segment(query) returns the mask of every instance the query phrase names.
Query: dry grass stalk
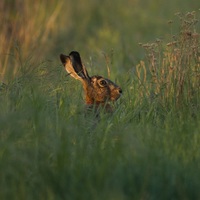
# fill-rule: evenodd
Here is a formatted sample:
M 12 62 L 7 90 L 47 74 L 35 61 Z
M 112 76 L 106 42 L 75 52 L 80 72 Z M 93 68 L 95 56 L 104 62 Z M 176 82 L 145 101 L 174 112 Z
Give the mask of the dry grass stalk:
M 151 44 L 150 43 L 142 45 L 141 46 L 145 49 L 146 53 L 147 62 L 141 62 L 136 66 L 136 70 L 137 74 L 140 93 L 138 101 L 145 95 L 152 96 L 159 98 L 160 103 L 165 104 L 169 104 L 175 102 L 175 105 L 179 107 L 184 103 L 191 103 L 195 94 L 199 93 L 200 85 L 200 40 L 199 42 L 200 35 L 197 31 L 196 25 L 198 21 L 194 12 L 192 12 L 185 15 L 178 14 L 180 21 L 180 31 L 176 37 L 174 36 L 173 41 L 169 42 L 165 45 L 163 41 L 159 40 Z M 148 88 L 148 92 L 140 89 Z M 144 75 L 145 72 L 145 79 L 141 79 Z

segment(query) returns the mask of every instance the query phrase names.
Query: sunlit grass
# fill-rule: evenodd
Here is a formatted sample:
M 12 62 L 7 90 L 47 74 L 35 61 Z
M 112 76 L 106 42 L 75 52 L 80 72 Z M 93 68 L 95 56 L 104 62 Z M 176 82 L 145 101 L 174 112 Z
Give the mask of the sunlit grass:
M 180 109 L 183 105 L 184 106 L 190 105 L 196 108 L 197 104 L 198 105 L 200 84 L 199 74 L 200 64 L 199 47 L 200 43 L 199 38 L 200 36 L 197 30 L 196 26 L 198 22 L 195 12 L 192 12 L 185 15 L 179 14 L 180 22 L 180 29 L 178 34 L 172 36 L 172 41 L 163 43 L 159 38 L 153 43 L 141 44 L 146 51 L 147 62 L 141 61 L 136 67 L 135 72 L 138 79 L 139 86 L 140 90 L 139 101 L 145 96 L 151 101 L 151 99 L 158 99 L 159 103 L 165 107 L 170 106 L 171 108 L 173 104 Z
M 51 47 L 54 38 L 58 32 L 59 26 L 56 21 L 58 20 L 58 16 L 61 11 L 62 6 L 64 2 L 50 1 L 45 1 L 41 2 L 36 0 L 32 6 L 33 1 L 28 1 L 24 2 L 20 0 L 16 0 L 12 2 L 4 0 L 0 2 L 0 9 L 1 11 L 0 18 L 2 22 L 1 24 L 0 47 L 1 62 L 0 69 L 0 78 L 6 81 L 6 77 L 12 77 L 16 74 L 18 69 L 23 66 L 26 61 L 31 59 L 35 60 L 42 59 L 41 54 L 45 55 Z

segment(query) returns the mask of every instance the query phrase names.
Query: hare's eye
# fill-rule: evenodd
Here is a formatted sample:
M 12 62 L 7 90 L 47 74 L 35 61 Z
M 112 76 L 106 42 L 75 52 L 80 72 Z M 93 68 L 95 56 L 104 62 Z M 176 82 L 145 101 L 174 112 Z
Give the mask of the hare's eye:
M 102 80 L 99 82 L 101 86 L 106 86 L 107 85 L 107 81 L 106 80 Z

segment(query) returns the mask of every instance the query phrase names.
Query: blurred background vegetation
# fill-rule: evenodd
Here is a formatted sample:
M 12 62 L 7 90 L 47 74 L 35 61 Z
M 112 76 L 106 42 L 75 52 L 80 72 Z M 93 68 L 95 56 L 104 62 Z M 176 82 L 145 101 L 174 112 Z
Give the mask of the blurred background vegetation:
M 58 0 L 0 0 L 0 149 L 0 199 L 35 199 L 136 199 L 200 199 L 200 147 L 200 116 L 199 112 L 200 86 L 200 70 L 199 12 L 200 5 L 197 0 L 156 0 L 152 1 L 148 0 Z M 86 66 L 91 75 L 96 74 L 107 76 L 107 66 L 111 72 L 111 78 L 117 82 L 123 89 L 123 95 L 114 106 L 115 110 L 113 115 L 102 114 L 99 122 L 95 124 L 94 118 L 83 114 L 84 102 L 82 96 L 82 88 L 79 82 L 67 76 L 59 60 L 59 53 L 67 54 L 73 50 L 79 51 Z
M 1 58 L 0 62 L 0 78 L 5 82 L 8 75 L 13 76 L 16 72 L 20 65 L 20 61 L 38 61 L 51 60 L 59 63 L 58 55 L 62 52 L 68 53 L 72 50 L 79 50 L 87 62 L 91 62 L 91 59 L 95 59 L 95 65 L 101 65 L 105 66 L 105 59 L 102 63 L 103 53 L 108 54 L 114 50 L 115 64 L 120 71 L 127 71 L 143 57 L 144 52 L 138 45 L 139 41 L 143 43 L 154 40 L 157 38 L 163 38 L 177 30 L 177 20 L 174 16 L 175 12 L 197 11 L 199 8 L 199 2 L 195 0 L 188 1 L 184 1 L 179 0 L 175 1 L 171 0 L 167 1 L 161 0 L 156 0 L 152 1 L 144 0 L 107 1 L 89 0 L 82 1 L 78 0 L 59 0 L 61 1 L 52 0 L 34 1 L 34 3 L 30 0 L 25 1 L 19 0 L 1 0 L 0 5 L 1 32 L 0 39 L 0 54 Z M 173 20 L 173 26 L 169 26 L 168 21 Z

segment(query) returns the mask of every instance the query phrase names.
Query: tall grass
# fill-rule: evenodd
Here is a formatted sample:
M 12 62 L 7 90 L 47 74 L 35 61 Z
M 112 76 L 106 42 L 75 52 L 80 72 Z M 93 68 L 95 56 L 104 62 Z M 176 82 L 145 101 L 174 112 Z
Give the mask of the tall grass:
M 124 95 L 115 105 L 115 111 L 112 115 L 102 114 L 101 119 L 94 127 L 94 119 L 83 114 L 83 101 L 81 97 L 82 88 L 76 81 L 65 76 L 64 70 L 56 61 L 46 60 L 42 63 L 39 58 L 32 61 L 25 56 L 23 44 L 16 46 L 19 57 L 14 53 L 13 57 L 18 59 L 15 76 L 8 80 L 5 84 L 1 84 L 0 93 L 0 199 L 154 199 L 199 199 L 200 153 L 199 146 L 200 142 L 199 89 L 199 32 L 196 14 L 192 12 L 185 14 L 178 14 L 180 27 L 178 32 L 151 43 L 140 45 L 145 49 L 146 57 L 130 71 L 125 73 L 127 66 L 122 69 L 121 62 L 129 67 L 132 54 L 128 50 L 130 46 L 125 48 L 128 54 L 119 56 L 116 50 L 104 54 L 101 58 L 112 74 L 118 75 L 116 80 L 123 89 Z M 92 51 L 90 59 L 85 56 L 87 49 L 82 55 L 91 72 L 103 70 L 97 67 L 91 68 L 99 62 Z M 65 38 L 59 38 L 60 42 L 67 38 L 69 42 L 67 49 L 73 47 L 69 39 L 75 40 L 87 38 L 79 32 L 73 36 L 78 29 L 74 27 L 75 32 L 70 29 Z M 89 9 L 86 5 L 80 4 L 74 7 L 82 13 L 93 9 L 99 4 L 93 3 Z M 104 44 L 110 37 L 109 31 L 100 36 L 97 44 Z M 98 26 L 90 36 L 94 39 L 99 30 Z M 38 40 L 40 44 L 46 44 L 51 37 L 47 35 L 46 41 Z M 36 7 L 44 9 L 45 5 L 38 1 Z M 85 41 L 76 46 L 78 49 L 85 46 Z M 56 1 L 50 1 L 49 10 L 54 4 L 58 5 Z M 9 46 L 6 51 L 11 52 L 13 47 Z M 84 24 L 91 18 L 84 18 Z M 100 18 L 98 14 L 95 23 Z M 123 58 L 131 57 L 129 61 Z M 88 47 L 92 47 L 92 41 Z M 26 51 L 30 52 L 28 46 Z M 103 1 L 102 5 L 107 3 Z M 67 32 L 63 31 L 61 35 Z
M 51 47 L 53 41 L 59 29 L 59 25 L 55 22 L 59 19 L 57 19 L 62 7 L 63 3 L 52 0 L 50 1 L 37 1 L 33 2 L 29 0 L 25 2 L 20 0 L 10 1 L 2 0 L 0 3 L 0 11 L 1 27 L 0 44 L 1 42 L 0 51 L 1 58 L 0 63 L 0 73 L 1 79 L 6 79 L 6 76 L 13 77 L 17 72 L 19 68 L 23 67 L 24 63 L 29 62 L 32 60 L 38 60 L 42 59 L 41 54 L 45 55 Z
M 37 1 L 33 2 L 29 0 L 25 2 L 22 0 L 15 0 L 11 1 L 3 0 L 0 3 L 0 9 L 1 31 L 0 40 L 1 44 L 0 49 L 0 75 L 1 81 L 7 82 L 9 76 L 13 78 L 23 63 L 47 60 L 54 60 L 60 52 L 64 51 L 68 52 L 74 49 L 81 51 L 84 48 L 83 55 L 86 57 L 93 57 L 102 52 L 108 52 L 113 48 L 118 58 L 116 62 L 123 67 L 126 72 L 132 63 L 136 64 L 143 54 L 143 52 L 137 45 L 138 42 L 148 41 L 156 37 L 162 36 L 167 32 L 166 19 L 170 19 L 173 14 L 178 10 L 196 10 L 199 6 L 197 0 L 185 1 L 183 5 L 181 0 L 175 2 L 171 1 L 167 3 L 163 0 L 157 0 L 153 2 L 139 1 L 127 1 L 123 3 L 119 0 L 114 2 L 85 0 L 85 2 L 70 0 L 63 0 Z M 96 59 L 97 66 L 104 64 L 101 60 Z M 125 61 L 128 65 L 123 65 Z
M 153 43 L 141 44 L 144 49 L 145 47 L 147 62 L 142 61 L 137 65 L 136 69 L 137 83 L 139 83 L 138 88 L 140 89 L 138 98 L 139 97 L 138 101 L 140 101 L 146 97 L 150 99 L 157 99 L 162 106 L 167 107 L 172 107 L 172 105 L 177 108 L 181 109 L 182 106 L 191 106 L 189 109 L 196 110 L 199 105 L 199 94 L 200 80 L 199 76 L 200 62 L 199 50 L 200 42 L 199 35 L 197 27 L 198 20 L 195 12 L 191 12 L 184 15 L 180 13 L 177 14 L 179 18 L 180 22 L 180 26 L 179 31 L 176 35 L 171 35 L 172 41 L 167 42 L 167 43 L 159 39 L 158 39 Z M 173 23 L 171 20 L 169 23 Z

